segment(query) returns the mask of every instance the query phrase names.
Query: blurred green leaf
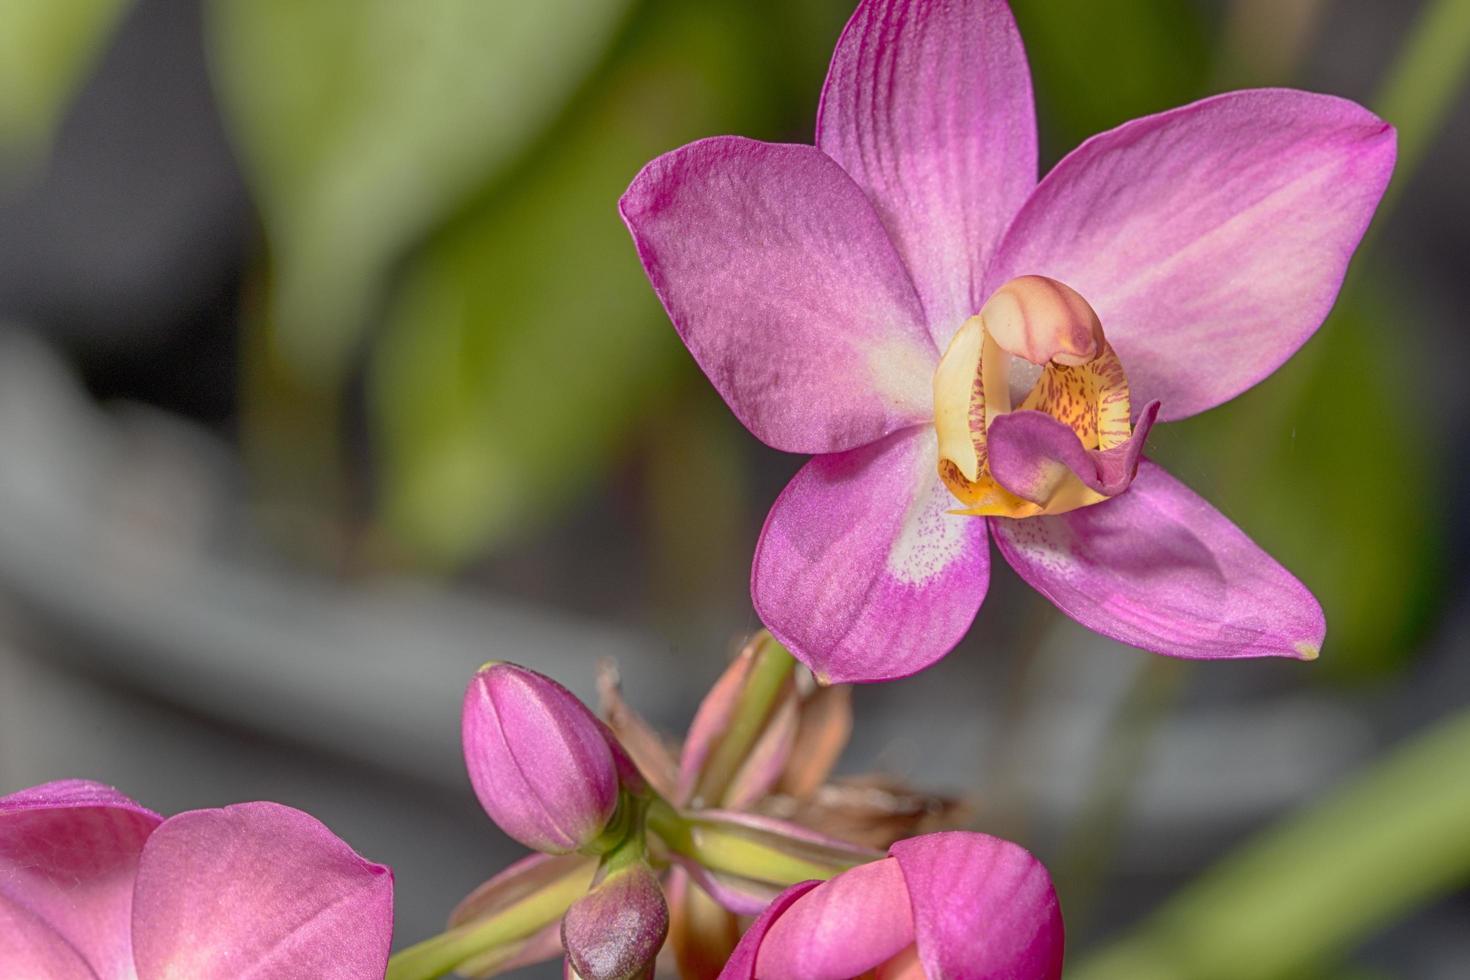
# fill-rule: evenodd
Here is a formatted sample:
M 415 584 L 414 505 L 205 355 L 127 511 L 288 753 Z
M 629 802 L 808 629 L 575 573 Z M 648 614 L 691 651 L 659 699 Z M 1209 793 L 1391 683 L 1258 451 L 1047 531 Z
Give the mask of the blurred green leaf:
M 1167 0 L 1130 0 L 1126 3 L 1101 3 L 1093 0 L 1020 0 L 1012 4 L 1031 64 L 1043 125 L 1043 136 L 1050 136 L 1053 126 L 1061 142 L 1049 155 L 1057 156 L 1085 138 L 1136 117 L 1170 108 L 1204 95 L 1211 67 L 1211 56 L 1198 4 Z
M 1465 80 L 1470 74 L 1470 4 L 1460 0 L 1437 0 L 1422 8 L 1374 105 L 1385 119 L 1398 128 L 1398 175 L 1389 191 L 1390 200 L 1399 194 L 1433 142 L 1441 134 L 1443 121 L 1457 98 L 1463 97 Z
M 533 3 L 481 0 L 212 0 L 208 28 L 216 84 L 261 210 L 271 251 L 273 277 L 268 318 L 279 333 L 282 352 L 306 377 L 333 384 L 378 299 L 385 272 L 409 243 L 428 232 L 456 204 L 546 127 L 603 51 L 630 0 L 537 0 Z
M 685 357 L 642 272 L 615 204 L 642 164 L 681 143 L 720 132 L 759 132 L 770 112 L 769 79 L 749 47 L 759 35 L 753 9 L 740 2 L 650 5 L 616 63 L 596 79 L 572 115 L 521 170 L 414 261 L 370 366 L 375 428 L 382 455 L 382 511 L 388 529 L 417 555 L 444 562 L 461 560 L 510 533 L 525 530 L 577 495 L 597 486 L 614 447 L 638 415 L 666 397 L 668 372 Z
M 7 168 L 28 166 L 44 153 L 69 101 L 100 53 L 113 28 L 130 5 L 130 0 L 0 0 L 0 160 Z
M 1416 906 L 1470 881 L 1470 781 L 1464 778 L 1465 760 L 1470 757 L 1470 712 L 1439 723 L 1359 775 L 1322 802 L 1296 813 L 1258 836 L 1188 886 L 1141 925 L 1067 973 L 1070 980 L 1281 980 L 1331 962 L 1359 940 Z
M 1264 383 L 1225 406 L 1161 430 L 1156 454 L 1246 529 L 1268 551 L 1312 589 L 1324 606 L 1329 628 L 1321 662 L 1324 669 L 1361 675 L 1398 664 L 1411 650 L 1442 585 L 1441 525 L 1444 517 L 1435 488 L 1443 484 L 1430 431 L 1418 421 L 1412 396 L 1414 352 L 1392 324 L 1404 317 L 1405 305 L 1372 300 L 1362 288 L 1345 298 L 1310 345 Z

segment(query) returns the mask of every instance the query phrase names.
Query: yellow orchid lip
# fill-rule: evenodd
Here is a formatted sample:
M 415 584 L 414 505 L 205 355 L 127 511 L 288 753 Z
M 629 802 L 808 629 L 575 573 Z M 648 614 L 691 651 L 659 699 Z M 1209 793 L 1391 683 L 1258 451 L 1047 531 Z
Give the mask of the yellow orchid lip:
M 995 291 L 977 314 L 966 321 L 952 339 L 934 375 L 935 424 L 938 440 L 940 477 L 961 506 L 953 513 L 1019 518 L 1062 513 L 1109 499 L 1062 465 L 1049 463 L 1040 484 L 1045 491 L 1023 498 L 1000 484 L 990 472 L 987 434 L 997 418 L 1014 410 L 1041 412 L 1071 428 L 1086 451 L 1106 451 L 1125 444 L 1132 434 L 1130 392 L 1121 362 L 1105 338 L 1098 315 L 1076 290 L 1052 278 L 1030 275 L 1010 280 Z M 1012 382 L 1021 382 L 1021 372 L 1012 370 L 1018 359 L 1041 369 L 1017 407 Z

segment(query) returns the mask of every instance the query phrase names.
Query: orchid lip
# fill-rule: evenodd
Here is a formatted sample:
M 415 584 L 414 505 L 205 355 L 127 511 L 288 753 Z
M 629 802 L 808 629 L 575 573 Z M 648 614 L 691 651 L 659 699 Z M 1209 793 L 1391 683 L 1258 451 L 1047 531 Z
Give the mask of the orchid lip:
M 1118 356 L 1107 341 L 1097 313 L 1080 293 L 1060 281 L 1030 274 L 1004 283 L 954 335 L 934 375 L 935 424 L 939 445 L 939 476 L 961 506 L 954 513 L 1017 518 L 1063 513 L 1107 500 L 1126 487 L 1136 467 L 1137 450 L 1156 409 L 1146 408 L 1135 431 L 1127 379 Z M 992 436 L 997 419 L 1018 413 L 1038 413 L 1047 418 L 1027 420 Z M 1007 437 L 1003 459 L 996 457 L 995 438 Z M 1075 436 L 1077 446 L 1071 446 L 1066 431 Z

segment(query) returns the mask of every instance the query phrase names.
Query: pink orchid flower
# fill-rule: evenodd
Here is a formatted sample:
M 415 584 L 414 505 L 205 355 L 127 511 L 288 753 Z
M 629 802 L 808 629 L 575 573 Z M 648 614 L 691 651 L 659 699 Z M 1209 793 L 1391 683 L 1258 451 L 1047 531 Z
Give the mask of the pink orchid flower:
M 1031 84 L 1019 33 L 1003 0 L 866 0 L 839 39 L 818 110 L 816 146 L 769 144 L 731 136 L 702 140 L 654 160 L 636 178 L 620 204 L 646 272 L 685 344 L 739 419 L 762 441 L 782 451 L 815 454 L 775 502 L 755 550 L 752 599 L 767 627 L 825 681 L 869 681 L 907 676 L 944 656 L 968 630 L 988 586 L 990 535 L 1011 567 L 1064 612 L 1095 631 L 1148 650 L 1187 658 L 1317 655 L 1326 630 L 1320 606 L 1304 587 L 1203 499 L 1139 454 L 1152 423 L 1190 417 L 1248 390 L 1288 359 L 1324 321 L 1396 160 L 1393 128 L 1356 104 L 1334 97 L 1284 89 L 1233 92 L 1129 123 L 1084 142 L 1039 182 Z
M 313 817 L 292 808 L 264 802 L 188 812 L 165 819 L 105 785 L 73 780 L 50 783 L 0 798 L 0 976 L 76 980 L 216 980 L 312 977 L 324 980 L 378 980 L 384 975 L 392 932 L 393 889 L 390 869 L 364 860 Z
M 1050 980 L 1061 976 L 1064 940 L 1063 924 L 1051 879 L 1044 866 L 1020 846 L 985 834 L 945 831 L 894 843 L 887 858 L 852 869 L 825 882 L 807 882 L 793 886 L 777 897 L 745 933 L 719 980 L 840 980 L 860 976 L 889 980 Z

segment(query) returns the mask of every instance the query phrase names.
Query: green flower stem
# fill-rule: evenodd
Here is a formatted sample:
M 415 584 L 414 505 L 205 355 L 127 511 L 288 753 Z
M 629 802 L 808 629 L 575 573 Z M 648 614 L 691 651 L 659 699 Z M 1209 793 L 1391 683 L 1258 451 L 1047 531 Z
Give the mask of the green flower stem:
M 795 659 L 782 645 L 767 633 L 761 640 L 729 728 L 714 749 L 700 775 L 695 798 L 717 807 L 763 730 L 795 668 Z
M 1354 943 L 1420 903 L 1448 892 L 1470 880 L 1470 779 L 1464 779 L 1465 760 L 1470 757 L 1470 711 L 1438 724 L 1350 782 L 1321 803 L 1264 832 L 1185 889 L 1129 935 L 1077 966 L 1069 980 L 1275 980 L 1330 962 Z
M 881 855 L 864 856 L 823 849 L 806 841 L 792 840 L 788 849 L 779 845 L 779 835 L 682 815 L 665 801 L 654 800 L 648 812 L 648 827 L 660 837 L 670 849 L 710 870 L 781 887 L 812 879 L 824 880 Z
M 399 952 L 390 959 L 384 980 L 429 980 L 447 975 L 467 961 L 507 944 L 528 938 L 546 926 L 557 921 L 571 904 L 587 892 L 587 881 L 583 874 L 569 874 L 560 880 L 490 917 L 461 925 Z
M 647 845 L 645 829 L 647 808 L 652 804 L 652 798 L 624 794 L 622 808 L 627 814 L 621 837 L 613 845 L 600 849 L 601 857 L 598 872 L 594 882 L 623 870 L 632 865 L 647 861 Z

